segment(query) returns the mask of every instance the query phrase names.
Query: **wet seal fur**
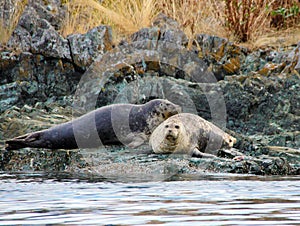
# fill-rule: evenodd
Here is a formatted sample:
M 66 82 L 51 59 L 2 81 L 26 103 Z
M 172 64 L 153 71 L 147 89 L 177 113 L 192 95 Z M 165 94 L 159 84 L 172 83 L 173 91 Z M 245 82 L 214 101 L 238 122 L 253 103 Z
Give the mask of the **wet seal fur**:
M 26 147 L 40 148 L 57 149 L 95 148 L 104 145 L 113 145 L 124 144 L 134 148 L 139 146 L 148 141 L 151 134 L 158 125 L 171 116 L 181 112 L 181 107 L 167 100 L 159 99 L 155 99 L 141 105 L 127 104 L 114 104 L 99 108 L 69 122 L 57 125 L 48 129 L 22 135 L 6 141 L 6 150 L 14 150 Z
M 156 153 L 165 153 L 163 154 L 180 153 L 189 154 L 196 157 L 215 157 L 218 149 L 223 148 L 231 148 L 236 143 L 236 139 L 222 130 L 216 126 L 197 115 L 192 114 L 188 113 L 182 113 L 173 116 L 167 119 L 154 130 L 150 138 L 149 143 L 152 149 Z

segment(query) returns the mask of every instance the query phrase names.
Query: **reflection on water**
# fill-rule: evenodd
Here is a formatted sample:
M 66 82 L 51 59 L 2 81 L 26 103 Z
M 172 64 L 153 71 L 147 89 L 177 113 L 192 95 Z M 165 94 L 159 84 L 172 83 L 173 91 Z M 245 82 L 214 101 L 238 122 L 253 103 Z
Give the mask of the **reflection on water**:
M 295 225 L 300 224 L 300 177 L 258 177 L 230 175 L 218 175 L 178 176 L 173 178 L 168 181 L 126 182 L 97 178 L 90 180 L 86 178 L 71 179 L 66 175 L 54 175 L 50 176 L 36 174 L 26 175 L 15 175 L 2 173 L 0 177 L 0 225 L 19 224 L 59 224 L 63 223 L 78 224 L 142 225 L 147 224 L 182 225 L 248 225 L 252 224 L 261 225 Z

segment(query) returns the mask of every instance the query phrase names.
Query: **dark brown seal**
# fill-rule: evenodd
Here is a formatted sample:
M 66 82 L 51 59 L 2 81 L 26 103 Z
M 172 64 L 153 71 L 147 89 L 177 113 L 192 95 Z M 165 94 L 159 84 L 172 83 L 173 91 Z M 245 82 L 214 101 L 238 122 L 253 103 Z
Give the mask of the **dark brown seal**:
M 146 141 L 148 141 L 151 134 L 156 127 L 170 116 L 180 113 L 181 109 L 180 107 L 167 100 L 159 99 L 155 99 L 142 105 L 124 104 L 115 104 L 99 108 L 80 117 L 72 121 L 57 125 L 48 129 L 23 135 L 6 141 L 6 150 L 14 150 L 26 147 L 57 149 L 65 149 L 88 148 L 100 147 L 102 145 L 124 144 L 133 148 L 141 145 Z
M 182 113 L 173 116 L 167 119 L 154 130 L 150 138 L 150 142 L 149 143 L 155 153 L 184 153 L 199 157 L 213 157 L 216 153 L 217 149 L 224 148 L 231 148 L 237 140 L 216 126 L 197 115 L 186 113 Z

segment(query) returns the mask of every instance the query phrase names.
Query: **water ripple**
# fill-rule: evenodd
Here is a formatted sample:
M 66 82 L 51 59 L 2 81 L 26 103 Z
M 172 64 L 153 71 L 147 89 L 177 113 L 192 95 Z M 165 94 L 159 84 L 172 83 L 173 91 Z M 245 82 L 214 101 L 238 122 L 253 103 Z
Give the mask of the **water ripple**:
M 295 225 L 300 224 L 300 188 L 299 177 L 286 178 L 237 176 L 227 175 L 213 175 L 209 177 L 181 178 L 175 181 L 157 182 L 126 182 L 97 181 L 91 182 L 79 179 L 71 179 L 51 178 L 40 175 L 20 176 L 5 174 L 0 174 L 0 225 L 23 224 L 95 224 L 126 225 L 162 224 L 167 225 L 280 225 Z

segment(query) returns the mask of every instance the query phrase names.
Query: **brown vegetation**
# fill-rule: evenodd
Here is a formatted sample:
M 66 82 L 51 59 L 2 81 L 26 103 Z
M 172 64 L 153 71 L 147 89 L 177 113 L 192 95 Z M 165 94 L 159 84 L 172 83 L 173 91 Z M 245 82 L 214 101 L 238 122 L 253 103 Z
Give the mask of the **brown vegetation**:
M 220 4 L 214 0 L 162 0 L 158 2 L 158 7 L 159 11 L 163 13 L 176 20 L 181 26 L 183 30 L 189 38 L 193 38 L 195 34 L 204 33 L 223 37 L 227 35 L 223 20 L 224 19 L 217 15 L 224 10 L 223 4 Z
M 28 0 L 19 0 L 15 2 L 15 6 L 13 7 L 13 11 L 9 13 L 9 18 L 0 18 L 0 45 L 2 44 L 6 44 L 8 41 L 11 35 L 18 23 L 19 19 L 23 12 L 25 8 L 28 3 Z
M 62 32 L 65 35 L 76 32 L 85 32 L 96 25 L 95 21 L 99 24 L 107 24 L 112 26 L 115 34 L 119 37 L 123 37 L 136 31 L 143 27 L 149 26 L 156 15 L 161 12 L 178 21 L 181 27 L 191 40 L 195 34 L 204 33 L 224 37 L 237 42 L 244 43 L 254 43 L 262 37 L 266 40 L 266 34 L 280 35 L 276 30 L 291 29 L 287 36 L 294 35 L 298 35 L 298 25 L 300 17 L 299 9 L 300 7 L 299 2 L 295 0 L 195 0 L 109 0 L 100 2 L 95 0 L 69 0 L 69 14 L 65 21 L 65 25 Z M 84 21 L 85 28 L 81 29 L 80 25 L 82 20 L 83 15 L 88 15 Z M 75 26 L 71 25 L 73 20 L 77 21 Z M 94 14 L 99 16 L 93 19 Z
M 65 36 L 71 33 L 77 32 L 82 33 L 97 25 L 104 24 L 111 25 L 117 34 L 122 35 L 130 34 L 142 28 L 150 25 L 152 20 L 158 12 L 156 5 L 156 0 L 119 0 L 103 1 L 102 4 L 94 0 L 67 0 L 68 13 L 61 33 Z
M 242 42 L 246 42 L 250 40 L 256 33 L 261 31 L 261 29 L 265 28 L 268 21 L 269 16 L 271 8 L 270 6 L 272 5 L 274 1 L 264 0 L 225 0 L 225 8 L 224 15 L 226 24 L 225 24 L 228 30 L 232 31 L 238 41 Z
M 257 43 L 260 38 L 272 37 L 284 35 L 284 37 L 294 41 L 300 39 L 299 31 L 300 13 L 300 3 L 296 0 L 101 0 L 65 0 L 60 2 L 65 5 L 67 9 L 62 28 L 60 32 L 64 36 L 74 33 L 85 33 L 90 29 L 101 24 L 106 24 L 111 26 L 114 31 L 115 41 L 141 29 L 141 28 L 150 26 L 156 15 L 161 12 L 176 20 L 188 37 L 192 40 L 195 34 L 204 33 L 227 38 L 240 43 Z M 15 27 L 22 12 L 28 0 L 19 0 L 17 6 L 10 19 L 8 24 L 0 19 L 0 43 L 6 43 Z M 290 36 L 297 36 L 291 39 Z
M 299 25 L 300 21 L 300 1 L 296 0 L 278 0 L 273 3 L 272 8 L 271 17 L 271 21 L 270 25 L 273 27 L 280 29 L 289 28 Z

